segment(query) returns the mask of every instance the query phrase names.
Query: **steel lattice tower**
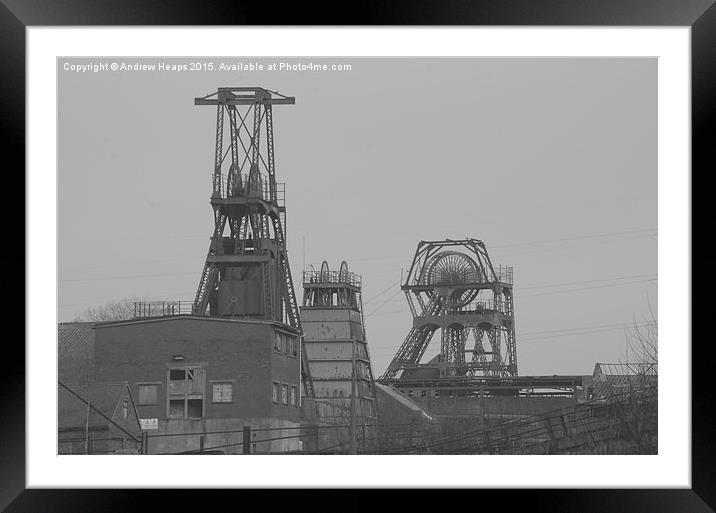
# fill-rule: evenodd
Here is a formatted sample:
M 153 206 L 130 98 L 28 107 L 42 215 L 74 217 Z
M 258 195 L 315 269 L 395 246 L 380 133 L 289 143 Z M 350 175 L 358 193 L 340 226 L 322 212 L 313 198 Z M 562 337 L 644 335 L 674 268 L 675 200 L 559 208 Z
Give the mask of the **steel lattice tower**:
M 193 315 L 232 316 L 270 320 L 287 324 L 301 331 L 299 312 L 286 249 L 284 187 L 276 182 L 272 109 L 273 105 L 295 104 L 295 99 L 258 87 L 224 87 L 209 95 L 195 99 L 195 105 L 211 105 L 217 108 L 215 155 L 212 183 L 211 203 L 214 215 L 214 229 L 192 310 Z M 313 397 L 313 387 L 305 351 L 302 344 L 302 376 L 306 397 Z
M 410 379 L 421 366 L 420 362 L 435 333 L 440 330 L 440 352 L 436 361 L 441 376 L 453 378 L 483 376 L 507 377 L 517 375 L 517 363 L 513 301 L 513 271 L 511 267 L 493 267 L 483 241 L 474 239 L 441 241 L 420 241 L 406 280 L 401 288 L 405 293 L 413 318 L 413 327 L 380 380 Z

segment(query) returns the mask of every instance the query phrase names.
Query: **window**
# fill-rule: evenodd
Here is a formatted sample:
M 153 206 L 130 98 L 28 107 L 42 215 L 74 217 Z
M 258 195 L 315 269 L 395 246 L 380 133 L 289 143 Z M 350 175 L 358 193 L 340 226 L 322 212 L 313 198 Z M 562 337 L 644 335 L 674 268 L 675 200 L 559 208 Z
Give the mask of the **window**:
M 275 352 L 276 352 L 292 356 L 297 356 L 298 352 L 298 341 L 296 337 L 280 332 L 275 332 L 275 341 L 274 348 Z
M 291 396 L 290 401 L 291 399 L 291 405 L 297 406 L 297 388 L 294 384 L 292 387 L 291 385 Z
M 154 405 L 158 404 L 158 384 L 138 384 L 137 405 Z
M 184 399 L 170 399 L 169 404 L 169 418 L 184 418 Z
M 183 368 L 170 368 L 168 374 L 168 414 L 169 418 L 185 419 L 194 419 L 203 417 L 204 390 L 205 380 L 204 382 L 205 370 L 198 367 L 185 367 Z
M 217 403 L 228 403 L 232 402 L 232 391 L 233 386 L 231 382 L 225 382 L 221 383 L 212 383 L 212 402 Z
M 192 398 L 187 400 L 187 418 L 202 418 L 203 402 L 203 398 Z
M 273 382 L 272 387 L 272 401 L 275 403 L 279 403 L 280 385 L 278 382 Z
M 285 405 L 289 404 L 288 403 L 288 386 L 287 384 L 283 384 L 281 390 L 281 402 Z
M 171 369 L 170 371 L 170 375 L 169 379 L 172 381 L 184 381 L 186 373 L 185 369 Z
M 281 352 L 281 336 L 277 331 L 275 334 L 275 342 L 274 346 L 275 352 Z

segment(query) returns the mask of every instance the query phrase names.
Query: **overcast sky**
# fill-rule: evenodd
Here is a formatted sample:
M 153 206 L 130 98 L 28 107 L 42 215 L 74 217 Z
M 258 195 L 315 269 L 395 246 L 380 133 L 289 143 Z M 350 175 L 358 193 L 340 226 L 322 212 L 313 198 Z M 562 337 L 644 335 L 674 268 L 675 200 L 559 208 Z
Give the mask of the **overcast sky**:
M 657 67 L 656 59 L 612 58 L 343 59 L 245 59 L 241 62 L 287 62 L 351 64 L 350 72 L 65 72 L 64 63 L 89 63 L 89 59 L 59 60 L 58 321 L 69 321 L 87 307 L 126 297 L 193 300 L 214 224 L 209 200 L 214 152 L 215 109 L 193 106 L 193 98 L 213 92 L 220 86 L 260 86 L 296 97 L 296 105 L 274 108 L 277 180 L 286 182 L 288 249 L 299 298 L 301 267 L 327 260 L 333 269 L 347 259 L 350 270 L 363 276 L 367 336 L 376 376 L 382 373 L 411 327 L 411 316 L 399 286 L 401 268 L 408 268 L 419 240 L 473 237 L 485 241 L 494 265 L 514 265 L 518 368 L 520 375 L 589 374 L 597 361 L 612 362 L 624 357 L 624 324 L 647 319 L 657 308 Z M 170 63 L 209 62 L 205 59 L 113 59 L 117 62 Z M 423 362 L 438 352 L 437 334 Z M 237 59 L 222 58 L 209 61 L 235 63 Z

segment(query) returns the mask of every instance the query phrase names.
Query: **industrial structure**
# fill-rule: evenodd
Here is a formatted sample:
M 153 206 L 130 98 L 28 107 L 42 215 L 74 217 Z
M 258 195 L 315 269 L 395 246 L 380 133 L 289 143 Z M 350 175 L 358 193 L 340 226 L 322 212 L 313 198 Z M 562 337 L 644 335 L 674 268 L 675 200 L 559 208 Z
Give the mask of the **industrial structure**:
M 357 425 L 373 428 L 376 422 L 376 394 L 363 317 L 361 277 L 349 271 L 346 261 L 341 262 L 340 271 L 331 271 L 324 260 L 319 272 L 311 267 L 303 272 L 303 302 L 300 311 L 304 333 L 304 343 L 313 380 L 316 399 L 339 406 L 334 412 L 347 412 L 347 418 L 329 420 L 335 423 L 349 423 L 353 429 Z
M 405 294 L 413 317 L 412 328 L 384 373 L 379 379 L 380 383 L 393 386 L 436 414 L 472 415 L 478 408 L 482 415 L 502 412 L 519 415 L 537 410 L 569 404 L 583 398 L 582 376 L 518 376 L 512 267 L 493 265 L 484 242 L 473 238 L 457 240 L 450 239 L 419 242 L 406 278 L 401 287 Z M 437 332 L 440 332 L 438 354 L 427 362 L 421 362 Z M 529 397 L 535 399 L 529 403 L 505 396 Z M 471 397 L 482 398 L 480 404 L 470 401 Z
M 580 452 L 598 431 L 607 441 L 621 441 L 623 427 L 635 418 L 650 430 L 648 451 L 655 446 L 657 366 L 597 363 L 593 376 L 522 376 L 518 375 L 512 267 L 494 266 L 483 241 L 474 238 L 420 241 L 402 286 L 412 315 L 412 327 L 382 376 L 374 380 L 364 321 L 361 276 L 349 271 L 345 260 L 336 272 L 324 261 L 319 271 L 309 266 L 302 274 L 303 302 L 299 305 L 287 257 L 285 187 L 276 181 L 272 105 L 293 105 L 296 99 L 260 87 L 222 87 L 212 94 L 194 99 L 194 104 L 217 107 L 211 193 L 214 226 L 194 301 L 136 301 L 132 318 L 94 323 L 62 323 L 58 326 L 59 444 L 62 453 L 141 453 L 145 454 L 228 453 L 504 453 Z M 627 398 L 650 390 L 643 412 L 629 410 Z M 644 452 L 639 439 L 635 444 L 613 450 Z
M 420 241 L 407 276 L 401 288 L 405 293 L 413 318 L 413 325 L 408 335 L 382 377 L 386 380 L 432 377 L 449 378 L 471 378 L 477 376 L 505 377 L 517 375 L 517 355 L 516 351 L 513 298 L 513 272 L 511 267 L 494 267 L 483 242 L 475 239 L 441 241 Z M 426 365 L 420 362 L 437 330 L 441 331 L 439 355 Z
M 258 87 L 221 87 L 214 93 L 195 100 L 195 105 L 216 106 L 215 158 L 213 167 L 211 204 L 214 216 L 214 229 L 192 309 L 193 314 L 270 320 L 288 325 L 301 332 L 299 311 L 286 250 L 284 186 L 276 182 L 272 109 L 274 105 L 295 104 L 295 99 Z M 312 382 L 304 350 L 301 350 L 303 387 L 306 397 L 313 397 Z
M 300 316 L 286 252 L 284 187 L 276 183 L 272 105 L 293 104 L 295 99 L 260 88 L 220 88 L 214 93 L 194 100 L 196 105 L 216 105 L 215 157 L 212 169 L 211 203 L 215 227 L 194 302 L 159 301 L 135 303 L 133 319 L 92 324 L 92 373 L 109 382 L 128 382 L 145 435 L 144 451 L 152 454 L 215 450 L 223 452 L 282 452 L 298 450 L 301 441 L 294 435 L 301 427 L 301 389 L 308 400 L 313 397 L 313 386 L 301 338 Z M 247 429 L 255 435 L 250 441 L 244 438 Z

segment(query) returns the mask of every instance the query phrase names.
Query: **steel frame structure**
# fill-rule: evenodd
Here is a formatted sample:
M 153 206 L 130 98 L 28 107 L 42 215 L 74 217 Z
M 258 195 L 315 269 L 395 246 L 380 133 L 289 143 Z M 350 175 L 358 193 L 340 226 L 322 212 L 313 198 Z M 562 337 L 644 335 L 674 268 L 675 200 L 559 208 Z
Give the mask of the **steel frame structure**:
M 441 330 L 440 349 L 436 366 L 440 377 L 471 379 L 478 376 L 504 377 L 517 375 L 517 360 L 515 334 L 513 296 L 513 271 L 511 267 L 494 268 L 483 241 L 468 238 L 459 240 L 423 241 L 419 243 L 406 279 L 401 288 L 405 293 L 413 318 L 413 327 L 381 378 L 381 382 L 394 384 L 396 379 L 413 379 L 417 370 L 429 367 L 420 363 L 436 331 Z M 474 342 L 472 348 L 467 347 L 471 338 Z M 488 348 L 482 343 L 486 339 Z
M 291 275 L 286 247 L 285 230 L 285 209 L 282 184 L 276 183 L 272 106 L 295 104 L 295 98 L 257 87 L 220 87 L 216 92 L 194 100 L 195 105 L 216 107 L 215 159 L 212 175 L 212 193 L 210 201 L 214 216 L 214 229 L 192 309 L 192 315 L 227 315 L 219 301 L 220 284 L 225 280 L 253 280 L 260 283 L 261 307 L 258 311 L 229 314 L 254 317 L 287 324 L 301 332 L 298 304 Z M 302 343 L 301 370 L 305 396 L 314 397 L 311 375 Z

